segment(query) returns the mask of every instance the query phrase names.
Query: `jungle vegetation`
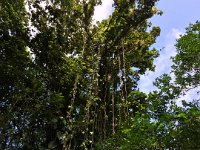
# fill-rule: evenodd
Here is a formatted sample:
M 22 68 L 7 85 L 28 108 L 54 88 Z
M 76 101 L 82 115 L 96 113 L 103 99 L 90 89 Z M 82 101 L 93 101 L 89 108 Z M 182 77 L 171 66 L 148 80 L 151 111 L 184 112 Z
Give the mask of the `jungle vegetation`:
M 114 11 L 107 19 L 97 23 L 93 22 L 94 7 L 101 4 L 101 0 L 0 0 L 0 149 L 5 150 L 76 150 L 98 149 L 113 150 L 122 149 L 126 150 L 159 149 L 195 150 L 200 149 L 200 114 L 199 95 L 189 102 L 184 99 L 184 94 L 191 89 L 198 88 L 200 84 L 200 22 L 189 25 L 185 34 L 176 42 L 177 54 L 173 59 L 172 72 L 175 76 L 173 80 L 170 75 L 165 74 L 157 78 L 154 84 L 159 89 L 148 94 L 138 90 L 138 82 L 141 76 L 148 70 L 154 71 L 155 66 L 152 61 L 159 56 L 159 50 L 152 47 L 160 33 L 160 28 L 152 25 L 149 19 L 155 15 L 159 15 L 163 13 L 155 8 L 158 0 L 114 0 Z M 183 98 L 183 105 L 179 106 L 175 101 Z

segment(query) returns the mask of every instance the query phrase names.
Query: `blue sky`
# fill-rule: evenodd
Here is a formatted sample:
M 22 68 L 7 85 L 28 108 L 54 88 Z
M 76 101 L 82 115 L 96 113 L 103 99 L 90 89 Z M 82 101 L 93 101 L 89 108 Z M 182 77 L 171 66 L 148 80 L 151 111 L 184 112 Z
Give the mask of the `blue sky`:
M 152 84 L 156 77 L 160 76 L 164 73 L 170 73 L 170 67 L 172 63 L 170 58 L 171 56 L 175 56 L 176 52 L 174 45 L 181 34 L 184 34 L 185 30 L 185 29 L 190 23 L 194 23 L 198 20 L 200 20 L 200 0 L 160 0 L 157 4 L 158 9 L 163 11 L 165 13 L 161 16 L 156 16 L 149 20 L 152 22 L 153 26 L 159 26 L 161 29 L 161 35 L 157 38 L 157 42 L 152 46 L 158 49 L 162 49 L 160 53 L 160 56 L 154 62 L 156 66 L 155 72 L 147 72 L 145 75 L 141 76 L 141 81 L 139 82 L 139 86 L 140 90 L 147 93 L 155 89 Z M 95 20 L 101 21 L 102 19 L 106 19 L 112 12 L 113 10 L 112 5 L 113 1 L 111 0 L 103 0 L 103 5 L 96 8 L 94 16 Z M 189 98 L 194 97 L 194 91 L 190 91 L 186 96 L 186 99 L 191 99 Z
M 163 74 L 164 73 L 170 73 L 170 67 L 172 64 L 170 57 L 175 55 L 176 54 L 176 50 L 174 46 L 175 42 L 176 44 L 176 39 L 179 38 L 180 34 L 184 34 L 185 30 L 185 29 L 190 23 L 194 23 L 198 20 L 200 20 L 200 10 L 199 8 L 200 4 L 200 0 L 160 0 L 157 5 L 158 9 L 162 10 L 165 13 L 161 16 L 156 16 L 151 19 L 151 21 L 155 26 L 159 26 L 161 29 L 161 34 L 158 38 L 156 44 L 152 45 L 158 49 L 163 49 L 160 53 L 160 57 L 155 60 L 155 63 L 156 67 L 155 72 L 148 72 L 143 76 L 141 77 L 140 86 L 139 86 L 141 90 L 148 93 L 149 92 L 156 88 L 152 86 L 152 82 L 155 78 Z M 194 98 L 197 98 L 197 95 L 195 94 L 200 88 L 189 91 L 182 99 L 185 99 L 189 101 Z
M 155 26 L 159 26 L 161 29 L 161 34 L 158 38 L 156 44 L 152 45 L 158 49 L 163 49 L 160 53 L 160 57 L 155 60 L 156 67 L 155 72 L 148 72 L 143 76 L 141 78 L 140 87 L 143 91 L 148 92 L 152 90 L 153 88 L 152 84 L 152 80 L 164 73 L 170 73 L 171 60 L 170 57 L 175 55 L 176 54 L 176 50 L 174 46 L 175 43 L 180 34 L 184 34 L 185 30 L 185 29 L 189 24 L 190 23 L 195 23 L 199 18 L 200 20 L 200 10 L 199 8 L 200 4 L 200 0 L 160 0 L 157 5 L 158 9 L 162 10 L 165 13 L 161 16 L 156 16 L 151 19 L 151 21 Z

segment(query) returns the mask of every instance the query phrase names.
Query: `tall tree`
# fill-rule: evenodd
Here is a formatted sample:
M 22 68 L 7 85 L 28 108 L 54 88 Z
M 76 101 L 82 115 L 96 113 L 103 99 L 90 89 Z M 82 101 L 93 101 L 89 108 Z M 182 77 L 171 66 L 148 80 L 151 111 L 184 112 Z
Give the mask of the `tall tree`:
M 26 89 L 24 88 L 28 82 L 28 66 L 31 61 L 30 55 L 27 50 L 27 39 L 28 39 L 26 27 L 28 21 L 25 15 L 25 6 L 23 0 L 15 1 L 17 0 L 9 0 L 7 1 L 0 1 L 0 136 L 0 145 L 1 149 L 5 149 L 15 147 L 15 145 L 21 144 L 21 137 L 20 132 L 24 125 L 25 121 L 25 114 L 24 107 L 27 103 L 26 98 Z
M 12 46 L 11 42 L 15 42 L 16 47 L 12 48 L 14 55 L 20 55 L 20 59 L 13 58 L 13 63 L 9 53 L 4 62 L 9 62 L 9 66 L 21 66 L 19 70 L 24 73 L 13 70 L 14 74 L 11 78 L 6 78 L 10 81 L 13 78 L 16 82 L 9 82 L 1 83 L 3 87 L 15 88 L 18 93 L 17 98 L 10 92 L 10 97 L 6 97 L 2 95 L 8 95 L 8 90 L 1 90 L 2 101 L 0 106 L 11 112 L 9 114 L 21 114 L 7 119 L 8 123 L 1 127 L 0 132 L 4 135 L 1 140 L 5 148 L 20 149 L 92 149 L 97 142 L 106 138 L 115 133 L 124 120 L 130 115 L 134 116 L 139 109 L 140 105 L 145 104 L 145 98 L 141 101 L 137 98 L 131 101 L 129 97 L 138 97 L 138 93 L 133 91 L 137 89 L 137 83 L 140 74 L 144 74 L 147 69 L 154 70 L 153 59 L 158 56 L 157 50 L 148 48 L 154 43 L 161 30 L 157 27 L 152 27 L 148 20 L 155 14 L 160 12 L 156 10 L 155 5 L 158 0 L 114 1 L 114 11 L 108 19 L 94 25 L 92 18 L 94 11 L 94 7 L 102 2 L 98 0 L 67 0 L 69 1 L 58 0 L 54 1 L 50 0 L 26 0 L 26 6 L 28 7 L 26 13 L 24 1 L 20 1 L 20 8 L 13 1 L 1 2 L 1 14 L 6 16 L 1 18 L 2 32 L 7 32 L 9 37 L 20 42 L 10 41 L 8 45 Z M 9 47 L 3 47 L 1 57 L 4 57 L 4 53 L 10 51 Z M 16 33 L 15 28 L 19 29 L 20 34 L 12 35 L 12 29 Z M 1 76 L 4 80 L 7 76 L 4 72 Z M 8 42 L 1 40 L 1 46 Z M 12 75 L 12 71 L 8 70 L 6 74 Z M 13 77 L 21 75 L 20 80 Z M 2 33 L 1 39 L 7 38 Z M 9 113 L 1 111 L 1 115 Z M 5 24 L 10 21 L 10 27 Z M 18 53 L 19 47 L 23 52 Z M 9 102 L 8 106 L 5 106 L 5 102 Z M 22 103 L 15 104 L 18 100 Z M 11 126 L 7 131 L 8 124 Z M 20 60 L 20 63 L 14 62 Z
M 181 149 L 185 150 L 190 149 L 199 149 L 200 139 L 200 102 L 198 90 L 199 90 L 199 57 L 198 55 L 200 51 L 199 42 L 199 32 L 200 30 L 198 21 L 194 24 L 192 24 L 186 29 L 186 33 L 177 40 L 176 49 L 177 47 L 177 55 L 173 59 L 172 71 L 175 75 L 175 79 L 173 81 L 170 75 L 164 74 L 156 79 L 154 84 L 158 89 L 155 91 L 151 92 L 147 95 L 143 93 L 134 91 L 129 96 L 130 101 L 136 102 L 137 99 L 146 101 L 146 104 L 140 105 L 140 111 L 137 111 L 136 115 L 127 119 L 121 126 L 121 128 L 116 134 L 109 138 L 98 144 L 97 149 L 131 149 L 135 150 L 146 149 Z M 197 93 L 193 95 L 191 99 L 185 98 L 185 92 L 193 88 L 197 88 Z M 176 102 L 182 100 L 182 106 Z

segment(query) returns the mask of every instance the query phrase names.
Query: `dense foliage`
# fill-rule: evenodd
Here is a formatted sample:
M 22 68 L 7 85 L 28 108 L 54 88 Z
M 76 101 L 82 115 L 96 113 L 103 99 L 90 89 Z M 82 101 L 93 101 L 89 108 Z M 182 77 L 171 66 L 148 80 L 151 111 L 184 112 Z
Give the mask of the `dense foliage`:
M 173 72 L 177 78 L 172 82 L 170 75 L 164 75 L 158 78 L 154 83 L 159 89 L 148 94 L 140 92 L 137 85 L 141 75 L 147 70 L 154 70 L 153 60 L 159 55 L 157 50 L 151 47 L 160 32 L 159 27 L 152 27 L 148 19 L 154 15 L 162 13 L 155 8 L 157 0 L 114 0 L 114 11 L 107 20 L 95 23 L 92 18 L 95 6 L 102 4 L 100 0 L 0 0 L 0 149 L 16 150 L 20 149 L 25 150 L 55 150 L 86 149 L 191 149 L 198 149 L 200 144 L 200 109 L 198 98 L 188 104 L 182 96 L 188 90 L 199 87 L 199 29 L 199 22 L 189 26 L 185 34 L 177 42 L 178 53 L 174 58 Z M 183 107 L 176 106 L 175 99 L 183 99 Z
M 154 91 L 145 96 L 145 94 L 140 92 L 140 100 L 145 98 L 147 103 L 144 111 L 138 111 L 134 117 L 129 117 L 118 132 L 113 137 L 106 140 L 99 144 L 99 149 L 109 149 L 113 150 L 118 149 L 128 149 L 132 150 L 151 149 L 171 149 L 192 150 L 196 150 L 200 149 L 200 111 L 199 85 L 200 78 L 199 70 L 200 66 L 199 61 L 200 44 L 199 46 L 200 34 L 199 22 L 190 25 L 186 30 L 186 33 L 177 40 L 176 49 L 177 47 L 177 55 L 173 58 L 172 73 L 176 76 L 173 80 L 169 75 L 165 74 L 155 80 L 154 84 L 159 90 Z M 184 96 L 190 90 L 195 90 L 196 91 L 191 100 Z M 182 99 L 182 106 L 176 103 Z M 135 101 L 136 97 L 133 98 Z
M 149 48 L 154 42 L 160 31 L 159 27 L 151 27 L 151 25 L 147 20 L 160 11 L 156 11 L 155 4 L 158 0 L 114 1 L 114 11 L 108 19 L 96 24 L 92 19 L 95 6 L 100 4 L 101 0 L 25 0 L 1 0 L 0 3 L 0 135 L 0 145 L 1 149 L 70 149 L 93 149 L 96 143 L 109 137 L 115 133 L 128 116 L 134 116 L 141 106 L 146 104 L 145 99 L 140 100 L 137 90 L 137 82 L 139 79 L 139 75 L 144 73 L 147 69 L 154 70 L 153 59 L 158 56 L 158 52 L 154 49 Z M 137 68 L 133 71 L 132 67 Z
M 191 89 L 197 87 L 199 87 L 200 83 L 200 56 L 199 58 L 200 52 L 200 36 L 199 38 L 200 32 L 200 22 L 198 22 L 194 24 L 189 24 L 191 25 L 187 28 L 186 29 L 186 34 L 181 37 L 178 41 L 176 45 L 177 50 L 178 54 L 173 58 L 174 64 L 172 67 L 174 72 L 176 76 L 176 82 L 181 85 L 186 89 Z

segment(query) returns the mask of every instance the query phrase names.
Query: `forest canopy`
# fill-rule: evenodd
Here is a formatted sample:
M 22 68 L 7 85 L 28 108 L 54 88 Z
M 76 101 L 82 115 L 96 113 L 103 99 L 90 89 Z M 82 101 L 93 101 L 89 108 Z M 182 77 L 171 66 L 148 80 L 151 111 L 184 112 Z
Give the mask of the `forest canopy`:
M 159 89 L 148 94 L 138 90 L 138 82 L 141 76 L 148 70 L 154 71 L 155 66 L 153 62 L 155 58 L 159 57 L 159 51 L 152 47 L 160 33 L 160 28 L 152 25 L 149 19 L 163 13 L 155 8 L 158 0 L 114 0 L 114 10 L 108 19 L 94 23 L 93 18 L 95 6 L 101 5 L 101 0 L 0 0 L 0 149 L 11 150 L 45 150 L 98 149 L 131 149 L 135 150 L 146 149 L 198 149 L 200 144 L 200 115 L 199 98 L 189 103 L 183 100 L 183 107 L 177 106 L 176 101 L 184 95 L 185 91 L 199 87 L 200 75 L 199 70 L 200 36 L 199 38 L 200 26 L 199 22 L 188 27 L 185 34 L 176 42 L 177 54 L 173 59 L 172 71 L 176 77 L 174 82 L 169 75 L 165 74 L 157 78 L 154 84 Z

